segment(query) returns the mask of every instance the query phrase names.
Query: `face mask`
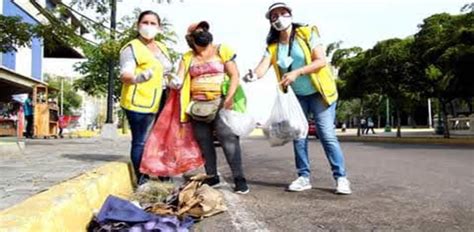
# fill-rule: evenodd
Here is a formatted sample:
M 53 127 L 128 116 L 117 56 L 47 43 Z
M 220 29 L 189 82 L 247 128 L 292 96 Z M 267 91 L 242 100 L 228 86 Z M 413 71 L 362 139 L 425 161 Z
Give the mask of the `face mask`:
M 292 21 L 292 17 L 290 16 L 291 17 L 280 16 L 277 20 L 272 23 L 272 26 L 278 31 L 282 31 L 286 29 L 291 25 Z
M 152 39 L 158 34 L 159 30 L 160 29 L 156 26 L 148 25 L 143 25 L 139 27 L 139 31 L 140 35 L 146 39 Z
M 293 61 L 293 58 L 291 56 L 287 56 L 285 57 L 279 58 L 277 62 L 278 66 L 284 69 L 285 69 L 289 68 Z
M 207 31 L 201 31 L 197 32 L 193 32 L 192 34 L 194 41 L 194 42 L 197 46 L 204 47 L 208 46 L 213 41 L 213 37 L 211 33 Z

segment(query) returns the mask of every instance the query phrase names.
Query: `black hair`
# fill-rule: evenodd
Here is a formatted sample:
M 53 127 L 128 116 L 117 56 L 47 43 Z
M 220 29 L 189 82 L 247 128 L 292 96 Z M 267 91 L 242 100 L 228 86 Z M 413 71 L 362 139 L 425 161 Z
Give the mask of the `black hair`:
M 160 24 L 161 26 L 161 19 L 159 15 L 155 12 L 150 10 L 145 11 L 141 12 L 138 18 L 138 19 L 137 23 L 139 24 L 142 20 L 144 16 L 149 15 L 153 15 L 157 18 L 159 26 Z
M 267 45 L 280 42 L 279 41 L 280 33 L 281 32 L 277 30 L 272 26 L 270 26 L 270 30 L 268 34 L 267 35 L 266 41 Z M 294 35 L 296 29 L 305 25 L 298 23 L 292 23 L 292 31 L 290 37 L 290 38 L 295 36 Z
M 195 52 L 196 52 L 196 50 L 194 38 L 195 32 L 198 28 L 201 28 L 202 30 L 210 33 L 208 29 L 201 27 L 196 27 L 193 32 L 192 32 L 189 34 L 185 35 L 185 39 L 187 43 L 188 46 Z M 212 36 L 212 33 L 211 34 Z
M 188 46 L 194 51 L 196 51 L 196 49 L 194 45 L 194 40 L 191 34 L 189 34 L 185 36 L 186 41 Z

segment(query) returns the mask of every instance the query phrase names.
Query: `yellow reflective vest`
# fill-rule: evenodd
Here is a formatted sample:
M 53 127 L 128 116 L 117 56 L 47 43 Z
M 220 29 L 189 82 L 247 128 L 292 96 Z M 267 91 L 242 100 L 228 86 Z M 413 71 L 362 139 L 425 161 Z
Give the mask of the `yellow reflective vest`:
M 123 83 L 121 93 L 120 105 L 123 109 L 141 113 L 156 113 L 159 107 L 162 93 L 163 66 L 155 57 L 153 53 L 138 39 L 134 39 L 125 45 L 122 50 L 131 45 L 137 66 L 134 74 L 137 75 L 151 67 L 153 71 L 153 76 L 147 81 L 135 84 L 131 84 Z M 157 41 L 155 41 L 157 45 L 164 54 L 169 57 L 168 51 L 165 45 Z
M 190 50 L 183 55 L 182 59 L 185 69 L 185 74 L 182 87 L 180 93 L 180 105 L 181 109 L 180 110 L 181 114 L 180 118 L 181 122 L 187 122 L 189 119 L 186 113 L 186 109 L 187 109 L 191 101 L 191 78 L 189 73 L 189 69 L 191 65 L 194 55 L 194 51 Z M 218 55 L 223 63 L 225 63 L 233 59 L 235 55 L 235 53 L 231 48 L 224 44 L 220 44 L 218 48 Z
M 328 65 L 317 71 L 310 74 L 311 79 L 313 84 L 315 88 L 322 96 L 326 104 L 330 105 L 337 100 L 338 96 L 335 80 L 330 69 Z M 313 26 L 304 26 L 296 28 L 296 34 L 295 39 L 304 52 L 306 63 L 307 65 L 312 62 L 310 46 L 309 47 L 311 34 L 314 30 L 318 34 L 317 27 Z M 278 43 L 272 43 L 267 48 L 271 56 L 271 63 L 275 71 L 276 76 L 278 81 L 281 81 L 282 74 L 277 63 Z

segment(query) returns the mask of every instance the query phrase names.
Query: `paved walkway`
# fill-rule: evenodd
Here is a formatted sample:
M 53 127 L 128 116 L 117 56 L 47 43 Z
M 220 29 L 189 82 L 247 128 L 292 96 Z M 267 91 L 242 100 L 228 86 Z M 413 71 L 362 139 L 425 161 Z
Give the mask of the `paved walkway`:
M 16 155 L 0 154 L 0 170 L 1 174 L 0 185 L 0 210 L 6 208 L 50 187 L 65 180 L 72 178 L 107 162 L 122 160 L 127 161 L 130 147 L 129 138 L 123 137 L 114 142 L 97 139 L 51 139 L 47 140 L 39 139 L 26 141 L 26 147 L 25 154 L 21 155 Z

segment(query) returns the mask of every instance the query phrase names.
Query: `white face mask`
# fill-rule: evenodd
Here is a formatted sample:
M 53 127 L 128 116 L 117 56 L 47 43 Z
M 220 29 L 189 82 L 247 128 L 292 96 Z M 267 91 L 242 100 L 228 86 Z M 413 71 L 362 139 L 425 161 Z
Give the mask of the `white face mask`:
M 146 39 L 152 39 L 158 34 L 159 30 L 160 29 L 156 26 L 150 25 L 143 25 L 139 27 L 139 31 L 140 35 Z
M 291 17 L 279 16 L 277 20 L 272 23 L 272 25 L 277 31 L 281 31 L 285 30 L 291 25 L 292 21 L 292 17 L 290 16 Z

